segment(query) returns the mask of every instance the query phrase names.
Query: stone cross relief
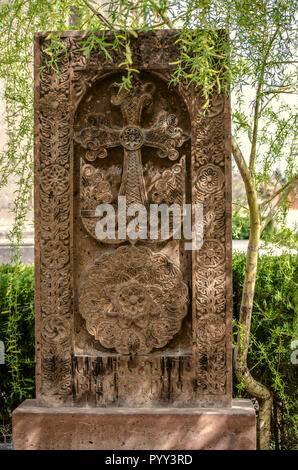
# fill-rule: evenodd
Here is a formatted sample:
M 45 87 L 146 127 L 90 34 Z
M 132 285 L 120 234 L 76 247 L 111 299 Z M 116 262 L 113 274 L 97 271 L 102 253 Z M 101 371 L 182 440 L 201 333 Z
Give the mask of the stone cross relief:
M 188 288 L 184 281 L 180 268 L 170 261 L 168 257 L 161 253 L 155 253 L 143 246 L 135 246 L 128 236 L 131 246 L 123 246 L 111 253 L 105 253 L 88 268 L 82 277 L 79 298 L 79 310 L 86 323 L 87 331 L 107 349 L 114 349 L 120 354 L 147 354 L 166 345 L 180 329 L 182 322 L 188 311 Z M 153 104 L 154 84 L 147 82 L 135 81 L 132 89 L 128 91 L 123 89 L 111 94 L 111 105 L 120 106 L 124 124 L 122 128 L 112 127 L 104 115 L 89 115 L 87 121 L 89 125 L 75 134 L 74 138 L 86 151 L 84 158 L 90 162 L 107 157 L 107 149 L 114 147 L 122 147 L 124 155 L 122 175 L 118 196 L 126 196 L 126 206 L 135 203 L 144 205 L 148 203 L 142 167 L 141 148 L 145 146 L 157 149 L 158 157 L 177 161 L 179 154 L 178 149 L 189 138 L 178 125 L 178 118 L 164 110 L 159 112 L 153 125 L 147 128 L 140 127 L 143 110 L 150 111 Z M 95 219 L 94 211 L 84 209 L 81 213 L 82 218 Z
M 127 206 L 133 203 L 146 205 L 147 199 L 144 181 L 141 154 L 141 148 L 145 146 L 157 148 L 159 158 L 168 158 L 173 161 L 179 157 L 179 153 L 176 149 L 182 146 L 189 137 L 178 125 L 178 120 L 176 116 L 165 111 L 159 113 L 154 124 L 149 128 L 142 128 L 140 124 L 143 110 L 151 107 L 153 103 L 153 95 L 156 87 L 151 82 L 143 83 L 135 81 L 133 88 L 129 90 L 122 89 L 111 96 L 111 103 L 115 106 L 120 106 L 121 111 L 125 124 L 123 128 L 110 127 L 105 116 L 99 115 L 93 116 L 89 115 L 88 120 L 89 125 L 75 134 L 74 140 L 87 150 L 85 157 L 88 161 L 93 162 L 98 158 L 102 159 L 107 157 L 107 148 L 123 146 L 124 156 L 122 178 L 119 192 L 119 196 L 126 196 Z

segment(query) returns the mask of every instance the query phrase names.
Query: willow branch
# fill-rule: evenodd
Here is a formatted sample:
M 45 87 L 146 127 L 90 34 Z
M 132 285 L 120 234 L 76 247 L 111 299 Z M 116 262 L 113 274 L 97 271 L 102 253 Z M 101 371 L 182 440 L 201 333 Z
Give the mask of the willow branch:
M 246 210 L 247 212 L 249 210 L 248 207 L 244 206 L 244 205 L 237 202 L 234 202 L 233 200 L 232 204 L 235 205 L 236 205 Z
M 270 103 L 272 100 L 276 98 L 276 94 L 271 94 L 273 95 L 269 98 L 268 99 L 266 103 L 262 106 L 259 113 L 259 117 L 260 117 L 266 108 Z
M 297 176 L 286 188 L 278 201 L 271 209 L 266 217 L 262 223 L 261 230 L 261 234 L 265 228 L 268 224 L 273 218 L 285 202 L 287 200 L 288 196 L 293 189 L 296 187 Z
M 83 0 L 83 1 L 85 4 L 93 13 L 95 15 L 104 23 L 111 29 L 113 30 L 114 28 L 112 24 L 98 11 L 86 0 Z
M 162 10 L 157 3 L 153 0 L 148 0 L 150 4 L 154 7 L 160 17 L 167 26 L 171 29 L 175 28 L 174 27 L 174 24 Z
M 267 59 L 269 55 L 271 47 L 278 33 L 279 29 L 278 27 L 275 32 L 271 38 L 269 42 L 267 50 L 263 59 L 262 67 L 261 68 L 258 86 L 256 94 L 256 99 L 254 113 L 253 133 L 252 136 L 252 144 L 250 156 L 249 167 L 251 174 L 253 174 L 255 162 L 257 143 L 258 128 L 259 124 L 260 110 L 261 91 L 262 89 L 265 70 L 267 63 Z
M 247 195 L 249 192 L 250 194 L 253 189 L 253 183 L 251 175 L 242 153 L 237 143 L 235 138 L 232 136 L 231 138 L 232 152 L 237 165 L 241 175 L 247 191 Z
M 260 208 L 264 207 L 265 206 L 270 202 L 279 194 L 284 191 L 287 187 L 293 183 L 293 182 L 298 181 L 298 174 L 296 174 L 293 178 L 289 180 L 286 184 L 277 191 L 268 199 L 260 204 Z
M 247 127 L 247 135 L 250 142 L 251 144 L 252 142 L 252 136 L 251 127 L 247 121 L 242 120 L 238 121 L 234 120 L 232 121 L 236 124 L 238 124 L 245 127 L 246 129 Z
M 296 94 L 296 90 L 294 86 L 291 86 L 283 88 L 275 89 L 270 89 L 265 91 L 260 94 L 266 96 L 264 95 L 279 94 Z

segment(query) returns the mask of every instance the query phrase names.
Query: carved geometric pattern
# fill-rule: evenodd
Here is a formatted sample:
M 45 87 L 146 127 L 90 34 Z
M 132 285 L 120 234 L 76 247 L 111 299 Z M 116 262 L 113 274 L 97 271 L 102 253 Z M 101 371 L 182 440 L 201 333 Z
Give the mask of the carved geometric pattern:
M 81 38 L 79 33 L 67 33 L 62 40 L 69 52 L 69 57 L 62 56 L 59 74 L 39 66 L 45 65 L 47 41 L 43 35 L 36 35 L 36 108 L 38 112 L 35 119 L 36 139 L 36 250 L 37 386 L 38 396 L 47 400 L 66 401 L 71 397 L 72 379 L 71 356 L 73 352 L 71 332 L 73 328 L 72 213 L 73 117 L 77 106 L 88 89 L 97 81 L 112 71 L 117 72 L 118 66 L 123 60 L 123 52 L 116 50 L 111 51 L 112 60 L 107 59 L 99 47 L 94 49 L 88 57 L 80 52 Z M 230 330 L 231 305 L 227 276 L 230 260 L 230 248 L 227 244 L 227 202 L 225 198 L 230 190 L 225 177 L 229 177 L 227 137 L 227 119 L 223 94 L 214 94 L 210 108 L 204 118 L 198 113 L 204 102 L 199 91 L 190 86 L 187 91 L 182 85 L 179 90 L 185 101 L 191 121 L 191 159 L 192 203 L 204 204 L 204 245 L 192 257 L 192 294 L 193 324 L 195 329 L 192 379 L 195 383 L 196 398 L 214 397 L 214 403 L 222 404 L 225 396 L 231 397 Z M 175 116 L 167 113 L 160 114 L 150 129 L 142 129 L 140 124 L 137 103 L 125 109 L 118 95 L 111 99 L 119 106 L 126 124 L 119 130 L 103 116 L 90 116 L 81 135 L 76 134 L 76 141 L 85 147 L 84 160 L 81 165 L 82 177 L 81 210 L 95 210 L 92 200 L 103 202 L 111 200 L 111 190 L 105 176 L 92 165 L 96 159 L 106 158 L 108 145 L 101 146 L 102 141 L 122 146 L 127 169 L 134 168 L 133 175 L 140 166 L 140 151 L 145 142 L 158 149 L 160 158 L 178 159 L 177 149 L 184 138 L 179 130 Z M 161 298 L 158 289 L 165 290 L 156 279 L 149 282 L 150 292 L 143 289 L 144 283 L 132 275 L 127 279 L 117 283 L 122 286 L 123 301 L 113 295 L 113 286 L 105 286 L 105 292 L 110 301 L 110 311 L 103 310 L 103 315 L 110 320 L 109 312 L 118 314 L 111 318 L 130 332 L 119 346 L 106 332 L 107 337 L 103 338 L 100 331 L 92 330 L 103 343 L 116 350 L 123 347 L 127 352 L 156 349 L 180 329 L 187 298 L 184 283 L 176 271 L 175 280 Z M 167 82 L 172 71 L 169 63 L 177 60 L 178 49 L 174 44 L 177 33 L 169 31 L 156 34 L 148 32 L 131 41 L 133 65 L 157 72 Z M 183 200 L 184 190 L 168 191 L 173 181 L 173 173 L 182 160 L 169 170 L 164 170 L 147 190 L 149 198 L 159 201 Z M 161 322 L 159 336 L 147 339 L 146 316 L 153 314 L 148 306 L 153 303 L 160 306 L 160 319 L 171 313 L 170 302 L 164 306 L 166 296 L 172 294 L 173 306 L 180 305 L 180 311 L 174 311 L 170 324 Z M 132 200 L 145 200 L 146 195 L 142 191 L 142 179 L 137 182 L 138 195 L 132 193 L 132 178 L 127 170 L 120 193 L 128 192 Z M 136 98 L 142 106 L 151 106 L 154 93 L 153 87 L 140 82 Z M 133 315 L 135 301 L 141 302 L 145 320 Z M 96 275 L 105 268 L 99 264 L 86 271 L 86 276 Z M 123 302 L 129 306 L 133 320 L 128 322 L 121 307 Z M 78 374 L 87 389 L 89 382 L 81 370 Z M 165 261 L 151 264 L 151 273 L 160 265 L 165 267 Z M 151 263 L 158 255 L 150 250 Z M 181 296 L 175 293 L 178 287 L 175 282 L 180 285 Z M 175 180 L 179 186 L 180 169 Z M 113 374 L 116 374 L 116 362 L 113 362 Z M 94 292 L 95 300 L 102 293 Z
M 180 329 L 182 320 L 187 313 L 188 299 L 188 286 L 183 282 L 180 270 L 164 255 L 152 252 L 148 247 L 120 247 L 114 253 L 105 254 L 96 262 L 96 266 L 89 268 L 86 273 L 81 286 L 80 303 L 80 310 L 82 315 L 86 320 L 87 329 L 105 348 L 114 348 L 119 354 L 147 354 L 156 348 L 161 348 L 167 344 Z
M 210 268 L 210 267 L 214 268 L 224 263 L 225 257 L 225 253 L 224 248 L 219 240 L 213 239 L 205 239 L 203 245 L 203 249 L 198 251 L 197 256 L 198 263 L 205 268 Z
M 181 206 L 184 202 L 185 190 L 185 156 L 183 156 L 180 161 L 180 162 L 174 165 L 169 169 L 164 170 L 161 175 L 155 179 L 151 189 L 151 198 L 154 203 L 158 204 L 165 203 L 169 205 L 173 204 L 177 204 Z
M 36 228 L 40 253 L 40 258 L 36 260 L 36 282 L 40 281 L 37 305 L 40 317 L 37 310 L 37 322 L 40 333 L 39 344 L 37 348 L 37 383 L 38 393 L 44 400 L 57 402 L 64 401 L 71 395 L 72 374 L 71 369 L 71 325 L 72 315 L 70 249 L 70 212 L 71 200 L 70 187 L 71 179 L 70 174 L 71 122 L 69 102 L 70 73 L 68 59 L 61 62 L 61 72 L 59 76 L 46 68 L 40 71 L 40 85 L 36 99 L 39 100 L 39 111 L 38 120 L 39 136 L 38 159 L 36 163 L 36 178 L 39 182 L 38 201 L 38 211 L 36 215 Z M 40 66 L 46 58 L 41 50 Z
M 197 324 L 197 360 L 197 387 L 200 394 L 214 395 L 227 393 L 228 382 L 227 365 L 227 338 L 226 334 L 227 310 L 226 255 L 226 212 L 224 168 L 227 156 L 225 148 L 225 137 L 224 95 L 214 94 L 210 108 L 204 117 L 197 116 L 194 125 L 194 133 L 196 137 L 192 144 L 194 175 L 193 198 L 195 202 L 203 204 L 204 210 L 204 239 L 202 248 L 198 250 L 194 258 L 193 268 L 194 273 L 193 301 Z
M 197 185 L 199 190 L 208 192 L 209 193 L 213 193 L 219 191 L 222 187 L 224 183 L 224 176 L 221 169 L 216 166 L 212 164 L 209 164 L 199 169 L 197 179 Z
M 110 101 L 115 106 L 119 106 L 126 124 L 121 130 L 110 126 L 106 117 L 101 115 L 93 116 L 88 116 L 87 121 L 89 125 L 75 134 L 74 140 L 87 150 L 86 159 L 90 161 L 107 156 L 107 148 L 122 146 L 124 150 L 124 160 L 122 180 L 119 195 L 125 195 L 127 199 L 127 205 L 134 203 L 145 204 L 147 199 L 144 183 L 140 150 L 143 145 L 158 149 L 158 155 L 162 158 L 167 157 L 171 160 L 175 160 L 180 156 L 175 147 L 181 147 L 189 137 L 178 126 L 178 121 L 176 116 L 165 111 L 160 112 L 156 121 L 151 128 L 141 129 L 140 124 L 143 109 L 152 105 L 155 87 L 151 82 L 144 83 L 134 78 L 132 90 L 128 91 L 124 89 L 111 95 Z

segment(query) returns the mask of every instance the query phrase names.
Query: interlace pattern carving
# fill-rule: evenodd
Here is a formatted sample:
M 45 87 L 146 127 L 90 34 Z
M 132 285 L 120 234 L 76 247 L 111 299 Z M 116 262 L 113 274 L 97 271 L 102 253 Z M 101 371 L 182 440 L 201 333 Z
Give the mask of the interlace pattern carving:
M 119 247 L 114 254 L 105 254 L 97 261 L 95 266 L 88 269 L 82 283 L 80 291 L 80 310 L 82 315 L 86 320 L 86 326 L 88 330 L 104 347 L 115 350 L 121 354 L 147 354 L 156 348 L 161 348 L 167 344 L 180 329 L 182 321 L 187 312 L 188 298 L 188 290 L 186 285 L 183 281 L 180 269 L 164 255 L 152 252 L 148 247 Z
M 226 393 L 227 387 L 227 353 L 226 320 L 227 302 L 226 267 L 226 224 L 225 220 L 226 215 L 224 166 L 226 161 L 225 144 L 224 99 L 223 95 L 214 95 L 210 109 L 205 117 L 196 117 L 194 125 L 196 139 L 193 143 L 193 163 L 195 170 L 195 184 L 193 188 L 194 201 L 204 205 L 204 240 L 202 248 L 195 254 L 193 267 L 194 275 L 193 300 L 197 323 L 197 384 L 199 393 L 213 395 Z
M 36 258 L 36 283 L 40 280 L 39 293 L 39 319 L 40 343 L 37 348 L 37 373 L 38 393 L 45 399 L 59 402 L 67 400 L 71 393 L 72 376 L 71 371 L 71 324 L 72 318 L 70 250 L 70 207 L 71 203 L 70 186 L 70 154 L 71 142 L 70 138 L 71 124 L 69 102 L 69 91 L 70 77 L 68 61 L 64 60 L 61 64 L 61 72 L 59 76 L 45 68 L 40 73 L 39 106 L 39 124 L 40 132 L 36 175 L 39 180 L 39 207 L 36 216 L 37 236 L 39 240 L 40 259 Z
M 122 180 L 119 195 L 126 195 L 127 205 L 134 203 L 147 204 L 147 196 L 145 190 L 140 148 L 144 145 L 150 147 L 157 148 L 159 157 L 175 160 L 179 157 L 179 152 L 175 149 L 182 146 L 185 141 L 189 138 L 178 125 L 178 121 L 176 116 L 165 111 L 160 112 L 154 125 L 148 129 L 141 129 L 140 124 L 143 109 L 153 105 L 154 84 L 135 80 L 132 91 L 123 89 L 118 93 L 112 94 L 111 99 L 112 105 L 120 107 L 126 125 L 121 129 L 111 127 L 107 123 L 107 119 L 103 116 L 89 116 L 87 126 L 75 134 L 74 138 L 86 151 L 85 158 L 90 161 L 107 156 L 107 148 L 122 146 L 124 150 L 124 159 Z
M 89 59 L 79 51 L 81 38 L 65 37 L 63 41 L 70 52 L 69 57 L 62 60 L 59 75 L 39 65 L 45 65 L 47 43 L 45 37 L 37 38 L 38 57 L 35 68 L 39 78 L 36 85 L 37 127 L 36 177 L 37 185 L 36 213 L 37 235 L 36 275 L 37 293 L 36 313 L 38 325 L 37 332 L 37 394 L 50 402 L 53 398 L 58 403 L 67 401 L 71 395 L 72 381 L 71 357 L 73 353 L 71 335 L 73 327 L 72 218 L 72 137 L 74 111 L 87 89 L 114 67 L 116 73 L 123 57 L 120 52 L 112 52 L 113 63 L 107 61 L 99 48 L 93 51 Z M 192 203 L 204 204 L 204 246 L 193 255 L 192 270 L 193 340 L 194 344 L 193 365 L 194 396 L 203 399 L 212 396 L 215 403 L 222 403 L 223 396 L 229 396 L 230 365 L 228 361 L 230 334 L 227 330 L 230 316 L 227 279 L 226 208 L 225 194 L 228 194 L 225 165 L 229 156 L 225 147 L 226 133 L 223 95 L 214 95 L 211 108 L 205 117 L 198 116 L 202 102 L 199 94 L 191 87 L 186 90 L 182 86 L 180 90 L 187 105 L 192 124 L 191 145 L 192 158 L 191 171 Z M 81 309 L 91 331 L 105 347 L 126 355 L 147 353 L 166 344 L 181 327 L 187 303 L 187 291 L 178 268 L 174 265 L 167 271 L 168 258 L 143 247 L 125 247 L 128 253 L 135 249 L 139 260 L 145 258 L 150 276 L 146 278 L 141 266 L 125 278 L 124 267 L 115 280 L 117 260 L 129 258 L 121 249 L 114 250 L 115 257 L 105 255 L 110 267 L 98 264 L 87 269 L 84 280 L 95 302 L 100 305 L 105 295 L 106 302 L 97 321 L 102 323 L 103 329 L 96 325 L 94 310 L 85 308 L 82 301 Z M 126 92 L 112 94 L 112 105 L 119 106 L 125 122 L 122 128 L 115 128 L 105 116 L 90 116 L 84 128 L 75 133 L 75 139 L 85 150 L 82 166 L 82 210 L 93 211 L 98 202 L 110 202 L 111 189 L 102 172 L 92 166 L 96 159 L 106 159 L 109 147 L 118 146 L 123 147 L 124 165 L 120 194 L 125 194 L 130 202 L 147 202 L 147 197 L 158 202 L 182 200 L 184 193 L 179 190 L 172 192 L 173 174 L 178 188 L 180 175 L 177 164 L 159 173 L 145 194 L 141 157 L 142 146 L 157 148 L 159 158 L 178 159 L 177 151 L 187 137 L 178 125 L 176 116 L 164 111 L 160 114 L 151 128 L 141 128 L 140 112 L 153 106 L 154 85 L 140 80 L 131 93 L 129 101 Z M 150 34 L 132 42 L 133 62 L 159 71 L 159 76 L 167 80 L 170 74 L 169 61 L 173 63 L 178 53 L 173 44 L 173 35 L 156 38 Z M 98 279 L 104 289 L 98 289 L 97 280 L 101 271 L 107 277 Z M 159 322 L 150 320 L 154 312 L 158 312 Z M 89 383 L 83 373 L 80 380 Z

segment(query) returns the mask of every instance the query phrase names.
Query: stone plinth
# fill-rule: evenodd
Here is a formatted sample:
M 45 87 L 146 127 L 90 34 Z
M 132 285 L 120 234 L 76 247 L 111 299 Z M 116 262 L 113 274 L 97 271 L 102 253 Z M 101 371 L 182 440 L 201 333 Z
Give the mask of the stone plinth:
M 134 409 L 114 408 L 83 408 L 71 407 L 49 408 L 38 406 L 36 400 L 27 400 L 13 412 L 13 449 L 21 450 L 152 450 L 254 450 L 256 446 L 256 433 L 255 412 L 250 400 L 233 400 L 233 408 L 219 409 L 199 408 L 195 409 L 179 408 Z

